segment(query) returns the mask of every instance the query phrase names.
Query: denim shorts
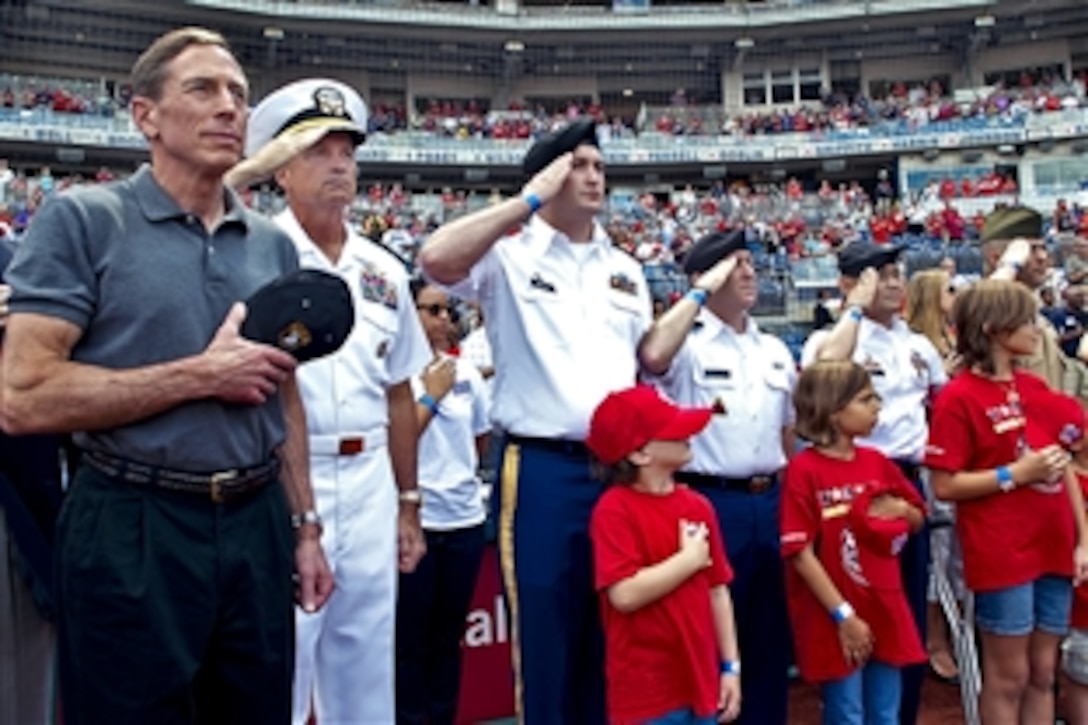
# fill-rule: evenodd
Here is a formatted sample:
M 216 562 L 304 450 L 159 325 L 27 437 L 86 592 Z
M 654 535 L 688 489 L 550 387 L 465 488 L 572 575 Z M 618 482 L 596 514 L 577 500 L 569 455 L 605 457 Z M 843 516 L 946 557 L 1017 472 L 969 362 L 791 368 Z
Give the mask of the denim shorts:
M 1003 636 L 1026 636 L 1036 629 L 1057 636 L 1064 636 L 1069 629 L 1072 600 L 1072 584 L 1069 578 L 1050 575 L 1045 575 L 1033 581 L 1021 585 L 975 594 L 975 619 L 978 626 L 987 633 Z

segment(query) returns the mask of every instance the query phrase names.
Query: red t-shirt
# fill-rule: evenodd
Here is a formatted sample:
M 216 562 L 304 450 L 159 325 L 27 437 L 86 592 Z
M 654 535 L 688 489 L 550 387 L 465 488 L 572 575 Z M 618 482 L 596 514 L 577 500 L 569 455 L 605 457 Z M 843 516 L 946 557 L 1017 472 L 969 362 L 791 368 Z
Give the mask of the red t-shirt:
M 590 532 L 594 554 L 595 584 L 599 594 L 605 636 L 608 719 L 614 725 L 640 722 L 689 706 L 702 718 L 716 713 L 720 679 L 720 654 L 711 605 L 710 589 L 731 582 L 733 574 L 725 554 L 724 543 L 713 507 L 704 496 L 678 483 L 670 494 L 657 495 L 641 492 L 623 484 L 610 487 L 600 498 L 591 517 Z M 660 599 L 626 615 L 613 608 L 606 589 L 674 555 L 679 549 L 679 520 L 707 524 L 712 565 L 696 573 Z
M 1078 629 L 1088 629 L 1088 583 L 1083 583 L 1074 589 L 1074 597 L 1071 618 L 1071 627 Z M 1076 475 L 1083 495 L 1088 499 L 1088 474 L 1084 473 L 1078 471 Z
M 965 584 L 973 591 L 989 591 L 1025 584 L 1045 574 L 1072 576 L 1075 529 L 1069 499 L 1061 481 L 1020 486 L 1011 491 L 957 502 L 957 532 L 963 549 Z M 954 472 L 987 470 L 1013 463 L 1027 447 L 1040 448 L 1057 440 L 1037 410 L 1045 411 L 1052 394 L 1043 380 L 1029 373 L 1017 371 L 1011 384 L 1002 384 L 965 370 L 957 376 L 937 395 L 932 416 L 925 465 L 935 469 Z
M 924 501 L 896 465 L 873 448 L 857 447 L 853 461 L 831 458 L 814 449 L 806 449 L 792 459 L 787 467 L 781 506 L 781 548 L 783 557 L 790 558 L 810 545 L 836 588 L 870 627 L 874 637 L 873 660 L 897 667 L 926 661 L 926 656 L 910 609 L 902 589 L 901 577 L 884 577 L 887 572 L 867 571 L 866 564 L 886 568 L 889 561 L 897 567 L 898 561 L 889 556 L 860 556 L 859 546 L 865 546 L 865 538 L 856 536 L 851 521 L 851 501 L 864 494 L 892 492 L 924 511 Z M 849 675 L 855 668 L 845 660 L 838 636 L 838 626 L 791 564 L 786 566 L 786 587 L 797 661 L 802 677 L 811 682 L 835 681 Z M 880 586 L 869 581 L 877 573 L 883 582 Z

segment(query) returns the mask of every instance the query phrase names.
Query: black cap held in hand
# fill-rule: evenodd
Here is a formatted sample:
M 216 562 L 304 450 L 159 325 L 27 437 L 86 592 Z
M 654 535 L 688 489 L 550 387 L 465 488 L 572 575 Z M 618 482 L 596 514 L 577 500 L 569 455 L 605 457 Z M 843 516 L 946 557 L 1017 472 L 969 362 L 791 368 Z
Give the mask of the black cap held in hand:
M 337 276 L 317 270 L 301 269 L 274 280 L 257 290 L 246 302 L 248 314 L 241 328 L 242 337 L 275 346 L 290 353 L 301 363 L 333 353 L 340 348 L 353 328 L 355 315 L 350 291 L 346 283 Z
M 713 232 L 704 236 L 697 241 L 687 253 L 684 263 L 684 272 L 689 275 L 705 272 L 726 256 L 746 248 L 743 231 L 739 230 L 724 232 Z
M 584 118 L 575 121 L 561 129 L 543 136 L 536 141 L 525 155 L 522 165 L 525 177 L 532 177 L 561 155 L 574 150 L 582 144 L 588 144 L 596 147 L 599 146 L 596 132 L 596 123 L 592 119 Z

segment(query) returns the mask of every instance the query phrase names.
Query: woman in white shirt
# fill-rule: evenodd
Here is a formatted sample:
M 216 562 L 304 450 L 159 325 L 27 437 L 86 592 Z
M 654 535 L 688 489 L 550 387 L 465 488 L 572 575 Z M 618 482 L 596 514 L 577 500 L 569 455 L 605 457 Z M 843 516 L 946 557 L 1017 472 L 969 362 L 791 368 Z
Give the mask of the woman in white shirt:
M 476 366 L 448 354 L 451 328 L 448 297 L 442 290 L 417 279 L 410 283 L 421 323 L 435 354 L 434 360 L 411 380 L 420 429 L 418 453 L 418 480 L 422 496 L 421 521 L 427 541 L 427 553 L 412 574 L 401 574 L 397 616 L 397 725 L 423 724 L 450 725 L 455 721 L 460 681 L 460 642 L 484 546 L 485 505 L 477 468 L 489 429 L 487 392 Z

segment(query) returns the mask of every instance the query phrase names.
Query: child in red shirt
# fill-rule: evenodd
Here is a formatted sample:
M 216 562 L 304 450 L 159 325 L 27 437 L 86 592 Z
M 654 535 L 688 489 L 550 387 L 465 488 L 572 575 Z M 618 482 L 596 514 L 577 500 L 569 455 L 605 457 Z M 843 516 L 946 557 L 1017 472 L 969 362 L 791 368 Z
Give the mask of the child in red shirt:
M 1054 395 L 1042 379 L 1014 367 L 1014 357 L 1032 355 L 1040 341 L 1036 301 L 1026 287 L 1012 281 L 985 280 L 958 294 L 952 312 L 963 370 L 942 389 L 935 402 L 926 457 L 936 497 L 957 502 L 957 531 L 963 553 L 965 582 L 975 595 L 975 621 L 981 633 L 982 672 L 981 717 L 984 722 L 1054 722 L 1053 686 L 1060 642 L 1068 627 L 1072 594 L 1070 578 L 1084 571 L 1088 562 L 1083 501 L 1078 487 L 1062 480 L 1069 460 L 1053 427 Z
M 672 479 L 673 473 L 692 459 L 688 439 L 707 426 L 713 409 L 678 408 L 649 387 L 641 386 L 610 394 L 593 413 L 586 443 L 614 485 L 601 496 L 591 517 L 590 530 L 605 638 L 608 721 L 614 725 L 667 723 L 702 725 L 735 720 L 740 708 L 740 671 L 731 600 L 727 586 L 733 577 L 714 510 L 707 498 Z
M 898 555 L 910 532 L 920 528 L 924 520 L 924 502 L 896 464 L 876 450 L 855 445 L 854 438 L 868 436 L 876 424 L 881 405 L 866 369 L 851 361 L 819 362 L 802 371 L 794 396 L 797 433 L 814 444 L 793 458 L 786 469 L 781 514 L 781 554 L 793 564 L 787 571 L 787 593 L 798 667 L 805 680 L 821 683 L 824 725 L 898 724 L 901 688 L 900 667 L 927 661 L 902 585 Z

